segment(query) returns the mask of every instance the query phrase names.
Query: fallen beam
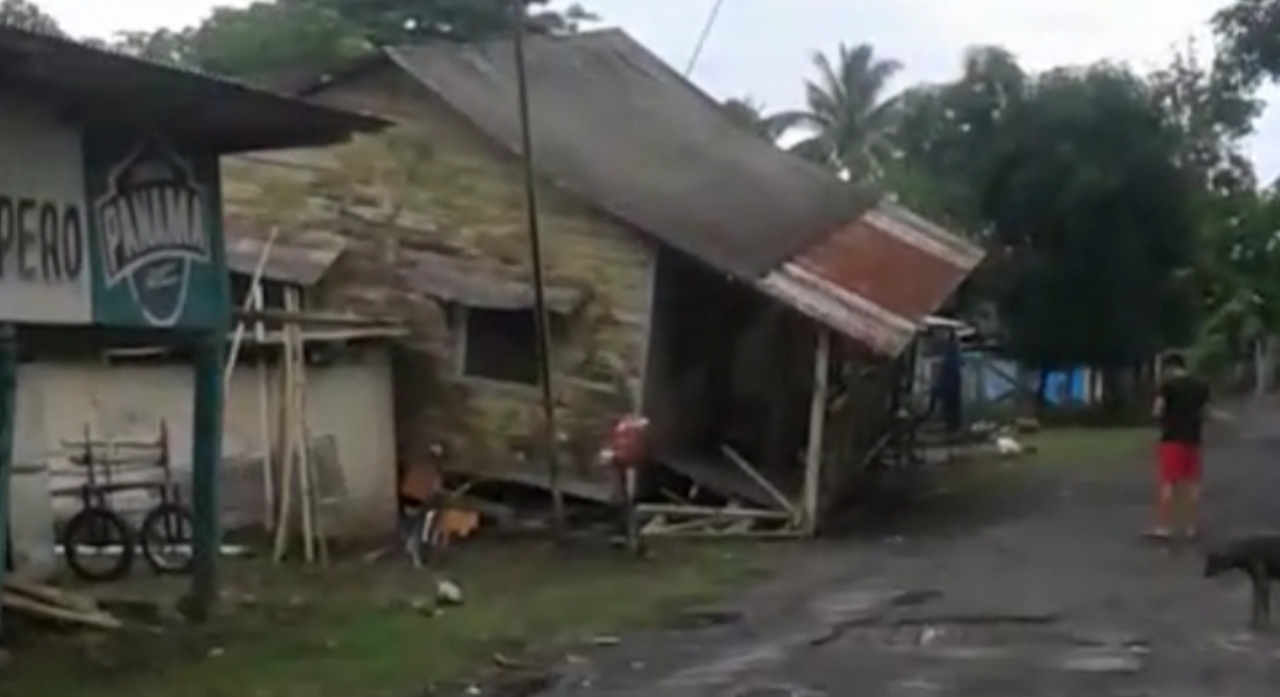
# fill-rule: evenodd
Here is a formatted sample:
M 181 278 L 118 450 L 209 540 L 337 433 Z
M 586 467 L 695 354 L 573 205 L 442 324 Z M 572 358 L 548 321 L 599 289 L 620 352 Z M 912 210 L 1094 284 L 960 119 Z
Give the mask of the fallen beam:
M 657 537 L 695 539 L 719 539 L 730 538 L 778 540 L 801 539 L 807 536 L 802 530 L 787 529 L 774 531 L 734 530 L 681 530 L 642 532 L 643 537 Z
M 799 519 L 800 513 L 793 503 L 766 478 L 731 447 L 727 445 L 722 445 L 721 452 L 758 485 L 787 513 L 790 518 Z
M 114 630 L 122 628 L 124 623 L 112 616 L 101 612 L 86 612 L 51 606 L 16 593 L 5 591 L 0 597 L 0 605 L 7 609 L 50 620 L 75 624 L 97 629 Z
M 793 518 L 786 512 L 754 509 L 734 508 L 721 508 L 677 505 L 671 504 L 638 504 L 635 511 L 640 514 L 673 516 L 678 517 L 689 517 L 693 516 L 715 518 L 727 520 L 760 520 L 789 521 Z

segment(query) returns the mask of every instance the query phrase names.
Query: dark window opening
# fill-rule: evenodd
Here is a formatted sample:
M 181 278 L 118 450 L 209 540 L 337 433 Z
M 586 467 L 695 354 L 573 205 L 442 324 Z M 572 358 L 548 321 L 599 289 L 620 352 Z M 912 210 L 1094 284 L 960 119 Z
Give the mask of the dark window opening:
M 466 311 L 465 346 L 462 372 L 466 376 L 535 386 L 539 379 L 535 320 L 532 310 L 498 310 L 471 308 Z
M 265 309 L 281 310 L 285 309 L 285 293 L 286 285 L 281 283 L 263 279 L 261 283 Z M 246 301 L 250 293 L 251 278 L 246 275 L 232 273 L 231 278 L 231 296 L 233 307 L 240 308 L 246 306 Z

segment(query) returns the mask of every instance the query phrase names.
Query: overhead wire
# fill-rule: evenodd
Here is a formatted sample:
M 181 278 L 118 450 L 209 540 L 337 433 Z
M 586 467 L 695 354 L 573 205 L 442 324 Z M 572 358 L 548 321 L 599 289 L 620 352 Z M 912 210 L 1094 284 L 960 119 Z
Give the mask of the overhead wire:
M 725 0 L 715 0 L 695 47 L 684 72 L 686 77 L 691 75 L 705 47 L 707 41 L 719 18 Z

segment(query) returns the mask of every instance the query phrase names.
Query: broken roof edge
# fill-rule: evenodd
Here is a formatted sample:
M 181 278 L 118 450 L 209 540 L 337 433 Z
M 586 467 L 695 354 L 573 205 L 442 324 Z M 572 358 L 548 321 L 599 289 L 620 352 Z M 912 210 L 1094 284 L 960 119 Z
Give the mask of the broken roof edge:
M 756 288 L 829 329 L 858 343 L 883 357 L 896 358 L 909 346 L 913 338 L 929 327 L 934 315 L 974 272 L 987 254 L 985 249 L 898 204 L 883 201 L 858 221 L 883 234 L 895 237 L 918 250 L 946 263 L 954 272 L 939 278 L 940 282 L 933 290 L 931 305 L 918 317 L 910 317 L 890 310 L 863 296 L 857 286 L 839 283 L 837 278 L 825 276 L 819 269 L 806 268 L 805 255 L 820 249 L 821 244 L 847 231 L 842 230 L 808 247 L 755 283 Z
M 226 225 L 225 241 L 228 270 L 233 274 L 252 277 L 262 262 L 261 278 L 265 280 L 308 288 L 318 284 L 347 249 L 347 240 L 342 236 L 317 230 L 295 234 L 272 241 L 267 237 L 250 233 L 238 228 L 229 219 Z
M 969 269 L 976 268 L 987 254 L 985 249 L 958 233 L 951 231 L 885 196 L 864 215 L 868 223 L 878 226 L 887 231 L 911 238 L 916 245 L 934 251 L 959 266 Z
M 211 99 L 230 97 L 257 100 L 261 103 L 295 110 L 298 117 L 314 120 L 316 129 L 290 143 L 286 147 L 321 146 L 347 141 L 356 133 L 370 133 L 386 129 L 392 122 L 379 116 L 341 109 L 273 91 L 240 79 L 213 73 L 194 67 L 140 57 L 102 46 L 95 46 L 70 37 L 26 29 L 0 22 L 0 55 L 18 54 L 19 60 L 39 51 L 67 54 L 69 60 L 90 64 L 97 61 L 104 61 L 118 70 L 131 71 L 156 79 L 183 80 L 204 84 L 228 92 L 224 95 L 210 95 Z M 19 72 L 21 67 L 14 69 L 4 64 L 11 59 L 7 56 L 0 63 L 0 75 Z M 47 76 L 39 76 L 32 82 L 46 85 L 66 84 Z

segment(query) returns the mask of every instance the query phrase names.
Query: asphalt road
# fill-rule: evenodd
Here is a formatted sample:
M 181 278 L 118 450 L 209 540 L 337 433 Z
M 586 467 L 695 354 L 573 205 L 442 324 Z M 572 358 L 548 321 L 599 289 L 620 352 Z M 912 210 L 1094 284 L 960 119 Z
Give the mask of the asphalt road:
M 978 523 L 925 533 L 890 534 L 871 540 L 827 541 L 798 553 L 781 577 L 737 602 L 743 621 L 712 628 L 673 630 L 632 637 L 595 655 L 567 657 L 552 696 L 739 697 L 803 696 L 1130 697 L 1260 697 L 1280 691 L 1280 638 L 1247 632 L 1248 586 L 1244 579 L 1203 580 L 1201 551 L 1191 546 L 1165 547 L 1142 542 L 1137 534 L 1150 520 L 1151 476 L 1146 463 L 1119 463 L 1114 467 L 1084 467 L 1038 481 L 1018 494 L 1021 503 Z M 1232 534 L 1280 527 L 1280 402 L 1238 406 L 1236 427 L 1211 441 L 1206 454 L 1205 544 Z

